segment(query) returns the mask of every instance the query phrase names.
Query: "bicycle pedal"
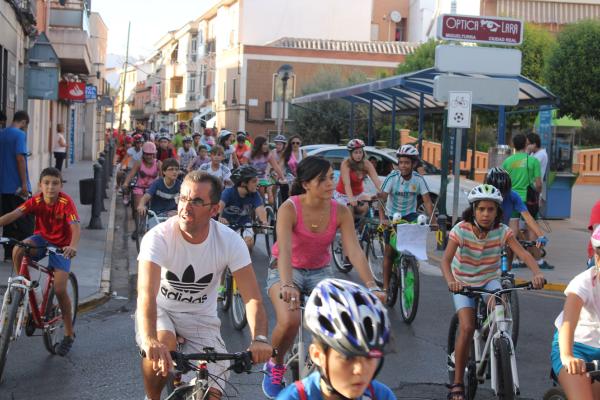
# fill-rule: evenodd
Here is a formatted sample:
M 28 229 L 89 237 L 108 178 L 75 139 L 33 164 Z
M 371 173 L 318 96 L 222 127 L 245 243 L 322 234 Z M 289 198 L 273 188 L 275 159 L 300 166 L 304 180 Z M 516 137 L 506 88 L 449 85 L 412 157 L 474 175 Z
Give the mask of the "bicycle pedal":
M 33 319 L 30 314 L 27 316 L 27 320 L 25 324 L 25 332 L 26 336 L 31 337 L 35 332 L 36 328 L 34 324 Z

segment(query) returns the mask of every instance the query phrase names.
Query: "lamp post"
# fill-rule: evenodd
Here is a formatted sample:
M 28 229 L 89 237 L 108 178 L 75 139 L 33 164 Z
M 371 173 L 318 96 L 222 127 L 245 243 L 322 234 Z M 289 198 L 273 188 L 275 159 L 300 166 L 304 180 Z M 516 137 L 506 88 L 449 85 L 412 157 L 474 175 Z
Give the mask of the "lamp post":
M 280 115 L 278 127 L 278 134 L 282 134 L 284 130 L 285 118 L 285 110 L 287 102 L 286 99 L 286 95 L 287 83 L 293 72 L 293 67 L 288 64 L 284 64 L 277 70 L 278 77 L 282 82 L 282 97 L 280 111 Z

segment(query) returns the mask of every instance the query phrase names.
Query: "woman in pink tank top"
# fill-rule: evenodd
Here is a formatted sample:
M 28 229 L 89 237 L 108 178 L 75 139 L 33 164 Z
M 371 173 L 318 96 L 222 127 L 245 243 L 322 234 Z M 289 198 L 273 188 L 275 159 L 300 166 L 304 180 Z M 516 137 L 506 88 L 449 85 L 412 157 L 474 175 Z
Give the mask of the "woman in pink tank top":
M 333 170 L 329 162 L 321 157 L 309 156 L 298 164 L 297 175 L 291 190 L 291 197 L 280 206 L 277 216 L 277 242 L 273 247 L 274 260 L 268 273 L 267 290 L 276 311 L 277 322 L 272 335 L 272 346 L 278 349 L 278 355 L 265 364 L 265 375 L 262 388 L 269 397 L 275 398 L 282 388 L 282 379 L 286 369 L 283 363 L 284 357 L 292 345 L 301 322 L 299 310 L 301 293 L 309 294 L 321 280 L 332 277 L 330 248 L 337 230 L 341 231 L 343 245 L 350 260 L 358 272 L 361 279 L 370 290 L 383 301 L 386 294 L 377 287 L 357 238 L 352 215 L 347 207 L 340 205 L 332 198 L 335 187 Z
M 136 210 L 140 201 L 144 194 L 146 189 L 149 188 L 154 180 L 159 177 L 161 169 L 161 162 L 156 159 L 157 149 L 153 142 L 146 142 L 142 147 L 142 159 L 135 163 L 125 180 L 122 186 L 124 190 L 129 190 L 129 184 L 133 178 L 137 175 L 137 180 L 133 192 L 134 206 Z

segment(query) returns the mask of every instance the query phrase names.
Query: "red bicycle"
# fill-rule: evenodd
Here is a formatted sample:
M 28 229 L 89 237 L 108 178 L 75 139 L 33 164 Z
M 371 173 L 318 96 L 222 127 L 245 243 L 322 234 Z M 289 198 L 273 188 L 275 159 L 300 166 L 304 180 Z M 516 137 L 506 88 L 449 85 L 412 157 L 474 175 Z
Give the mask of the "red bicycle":
M 56 348 L 64 335 L 64 327 L 62 315 L 54 289 L 54 270 L 31 259 L 30 254 L 31 250 L 40 250 L 45 251 L 45 255 L 52 253 L 62 253 L 61 249 L 52 246 L 42 247 L 33 246 L 10 238 L 0 237 L 0 244 L 18 246 L 26 250 L 21 264 L 18 276 L 9 276 L 7 289 L 3 297 L 2 305 L 0 309 L 0 381 L 7 362 L 7 358 L 10 342 L 18 339 L 24 327 L 26 336 L 32 336 L 38 328 L 42 330 L 45 347 L 52 354 L 56 354 Z M 70 271 L 67 286 L 67 291 L 71 300 L 73 326 L 76 319 L 78 299 L 78 287 L 77 280 L 74 274 Z M 38 271 L 36 279 L 31 279 L 30 268 Z

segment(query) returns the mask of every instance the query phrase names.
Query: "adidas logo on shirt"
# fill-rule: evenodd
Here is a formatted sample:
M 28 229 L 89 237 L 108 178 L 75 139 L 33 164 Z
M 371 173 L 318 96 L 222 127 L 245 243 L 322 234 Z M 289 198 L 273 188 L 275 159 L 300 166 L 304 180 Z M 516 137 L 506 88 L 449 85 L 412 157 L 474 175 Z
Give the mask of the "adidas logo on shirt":
M 175 274 L 170 271 L 167 272 L 165 277 L 173 291 L 166 287 L 162 286 L 160 290 L 161 294 L 167 299 L 186 303 L 202 304 L 208 299 L 206 294 L 198 296 L 195 295 L 207 289 L 212 280 L 213 274 L 211 273 L 204 276 L 197 280 L 196 279 L 193 266 L 189 265 L 184 272 L 181 279 Z

